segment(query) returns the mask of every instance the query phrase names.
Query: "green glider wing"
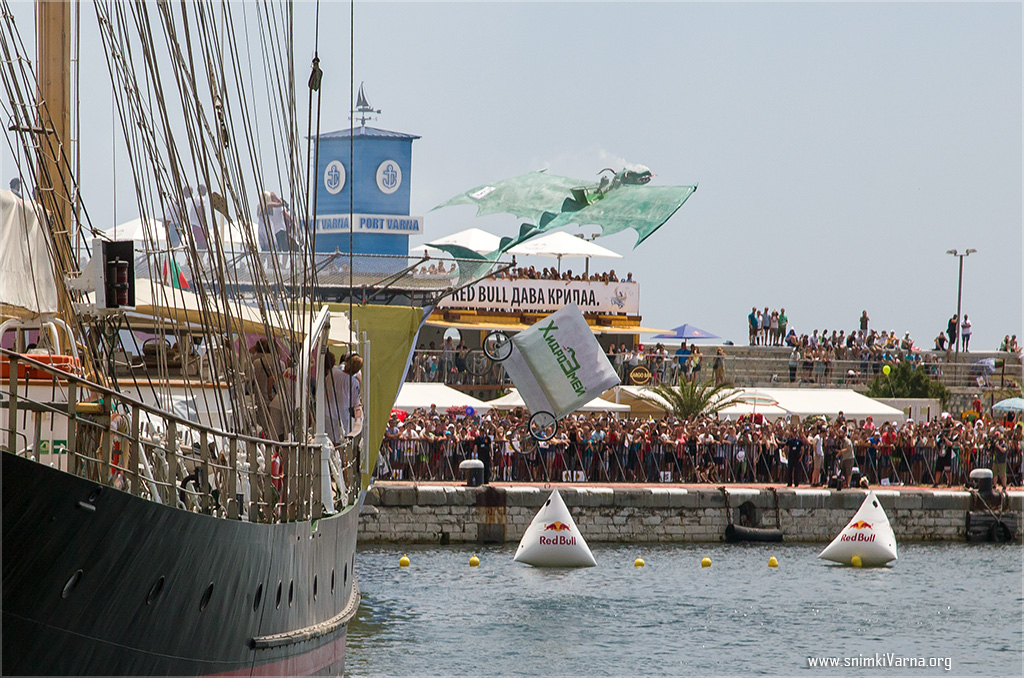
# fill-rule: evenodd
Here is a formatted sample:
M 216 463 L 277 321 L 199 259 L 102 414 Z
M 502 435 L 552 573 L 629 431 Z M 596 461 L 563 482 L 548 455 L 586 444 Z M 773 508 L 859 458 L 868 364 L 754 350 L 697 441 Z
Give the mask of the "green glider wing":
M 510 213 L 538 225 L 546 214 L 554 216 L 560 213 L 565 199 L 571 196 L 571 188 L 584 186 L 586 182 L 548 174 L 542 170 L 476 187 L 439 205 L 434 210 L 451 205 L 472 204 L 477 206 L 477 216 L 498 213 Z
M 552 175 L 539 171 L 476 187 L 449 200 L 434 209 L 451 205 L 476 204 L 478 216 L 495 213 L 509 213 L 532 222 L 522 228 L 519 236 L 502 247 L 504 251 L 535 235 L 569 224 L 600 226 L 604 237 L 631 228 L 638 232 L 637 246 L 665 223 L 685 202 L 696 189 L 697 185 L 663 187 L 646 185 L 652 175 L 645 167 L 640 170 L 622 170 L 611 180 L 604 178 L 598 183 Z
M 623 185 L 577 211 L 563 211 L 545 226 L 543 230 L 550 230 L 567 224 L 598 225 L 602 230 L 602 237 L 631 228 L 637 231 L 638 239 L 635 248 L 668 220 L 696 190 L 696 186 L 675 186 L 657 187 L 633 185 Z

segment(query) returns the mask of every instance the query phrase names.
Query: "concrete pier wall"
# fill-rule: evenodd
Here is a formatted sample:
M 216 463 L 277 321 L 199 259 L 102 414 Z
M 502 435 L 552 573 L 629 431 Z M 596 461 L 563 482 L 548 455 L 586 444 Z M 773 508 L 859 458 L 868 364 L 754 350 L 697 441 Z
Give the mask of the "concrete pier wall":
M 848 489 L 840 492 L 816 488 L 753 488 L 704 486 L 694 487 L 590 487 L 558 486 L 560 493 L 588 542 L 723 542 L 725 529 L 730 522 L 756 527 L 781 528 L 786 541 L 828 542 L 845 526 L 864 499 L 864 490 Z M 377 484 L 368 491 L 361 518 L 359 540 L 366 543 L 518 542 L 551 490 L 533 486 L 493 486 L 478 488 L 449 485 Z M 900 541 L 953 541 L 966 539 L 967 512 L 972 510 L 972 494 L 965 490 L 875 489 Z M 1003 507 L 1016 515 L 1020 524 L 1024 492 L 1010 492 Z

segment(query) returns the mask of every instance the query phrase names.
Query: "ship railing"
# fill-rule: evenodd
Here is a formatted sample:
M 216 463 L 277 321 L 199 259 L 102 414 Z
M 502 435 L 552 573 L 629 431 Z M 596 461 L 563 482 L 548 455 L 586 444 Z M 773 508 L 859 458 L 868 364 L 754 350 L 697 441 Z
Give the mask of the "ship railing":
M 5 451 L 41 462 L 56 460 L 64 471 L 157 503 L 228 519 L 267 523 L 314 519 L 323 517 L 321 448 L 310 442 L 282 442 L 226 430 L 190 420 L 152 406 L 84 378 L 6 349 L 0 349 L 0 357 L 9 362 L 9 375 L 0 388 L 0 409 L 6 430 Z M 332 449 L 331 460 L 338 474 L 332 474 L 335 507 L 353 506 L 358 500 L 360 484 L 358 466 L 361 435 L 346 438 Z M 49 431 L 66 428 L 64 454 L 42 454 L 45 417 L 50 417 Z M 52 400 L 42 400 L 28 395 L 30 383 L 38 384 L 48 378 Z

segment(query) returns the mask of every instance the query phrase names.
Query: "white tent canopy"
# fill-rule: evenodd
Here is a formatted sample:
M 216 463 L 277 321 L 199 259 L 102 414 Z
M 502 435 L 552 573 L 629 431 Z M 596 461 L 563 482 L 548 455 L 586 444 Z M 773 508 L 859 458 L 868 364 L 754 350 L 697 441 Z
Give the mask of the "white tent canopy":
M 43 314 L 54 314 L 58 310 L 56 286 L 52 264 L 48 252 L 46 236 L 36 214 L 36 206 L 19 198 L 12 191 L 0 190 L 0 296 L 0 311 L 3 316 L 33 317 Z
M 500 237 L 477 228 L 470 228 L 432 241 L 427 244 L 431 246 L 442 245 L 457 245 L 472 250 L 484 256 L 498 249 L 501 243 Z M 422 246 L 411 247 L 412 251 L 422 250 Z
M 847 420 L 863 420 L 870 416 L 876 424 L 883 422 L 902 422 L 907 418 L 903 411 L 849 389 L 797 388 L 738 389 L 725 397 L 749 392 L 774 399 L 776 404 L 763 404 L 735 403 L 718 412 L 720 417 L 735 417 L 756 412 L 771 420 L 791 415 L 796 415 L 802 418 L 815 415 L 825 415 L 833 419 L 841 410 Z M 617 386 L 605 397 L 616 398 L 621 402 L 634 404 L 634 414 L 639 410 L 647 414 L 655 406 L 639 399 L 642 394 L 660 400 L 649 388 L 633 386 Z
M 849 389 L 781 388 L 755 389 L 759 393 L 770 396 L 778 402 L 780 407 L 788 413 L 804 417 L 822 414 L 832 418 L 842 411 L 847 420 L 855 419 L 859 421 L 871 416 L 876 423 L 885 422 L 902 422 L 907 418 L 903 411 L 880 402 Z
M 141 243 L 151 243 L 161 245 L 166 245 L 166 232 L 163 220 L 137 217 L 126 222 L 115 225 L 104 231 L 104 236 L 112 240 L 130 240 Z
M 596 398 L 577 409 L 577 411 L 588 412 L 603 412 L 626 413 L 630 412 L 630 406 L 623 404 L 617 404 L 600 398 Z M 495 409 L 502 410 L 507 410 L 519 407 L 525 407 L 525 404 L 517 389 L 513 388 L 508 394 L 494 400 L 488 401 L 488 405 Z
M 137 217 L 126 222 L 111 227 L 103 232 L 105 237 L 111 240 L 131 240 L 137 243 L 144 244 L 148 243 L 160 247 L 167 247 L 166 228 L 163 220 Z M 246 232 L 253 232 L 253 225 L 248 222 L 226 222 L 218 224 L 218 229 L 224 249 L 231 251 L 244 251 L 247 241 Z
M 529 255 L 561 258 L 566 257 L 589 258 L 593 257 L 616 258 L 623 258 L 620 254 L 591 242 L 565 232 L 559 231 L 531 239 L 510 249 L 508 253 L 516 255 Z
M 472 407 L 476 413 L 483 413 L 491 410 L 491 405 L 443 384 L 433 383 L 403 383 L 395 402 L 394 408 L 410 413 L 418 408 L 429 410 L 431 405 L 435 405 L 438 412 L 444 414 L 449 407 Z

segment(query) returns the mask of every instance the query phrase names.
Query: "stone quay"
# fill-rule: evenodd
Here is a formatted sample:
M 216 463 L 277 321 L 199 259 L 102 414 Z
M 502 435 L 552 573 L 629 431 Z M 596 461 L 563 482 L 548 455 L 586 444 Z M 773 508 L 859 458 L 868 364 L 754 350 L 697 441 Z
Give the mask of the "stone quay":
M 866 493 L 863 489 L 790 488 L 775 486 L 658 485 L 494 484 L 478 487 L 447 483 L 377 482 L 368 490 L 362 510 L 359 539 L 363 543 L 517 543 L 552 490 L 557 488 L 588 542 L 637 543 L 668 542 L 722 542 L 728 525 L 780 529 L 786 542 L 828 542 L 844 527 L 862 503 Z M 875 492 L 883 506 L 899 541 L 966 541 L 968 512 L 980 512 L 979 498 L 969 490 L 893 487 L 874 487 Z M 1024 491 L 1009 491 L 992 506 L 993 514 L 1005 516 L 1020 526 Z

